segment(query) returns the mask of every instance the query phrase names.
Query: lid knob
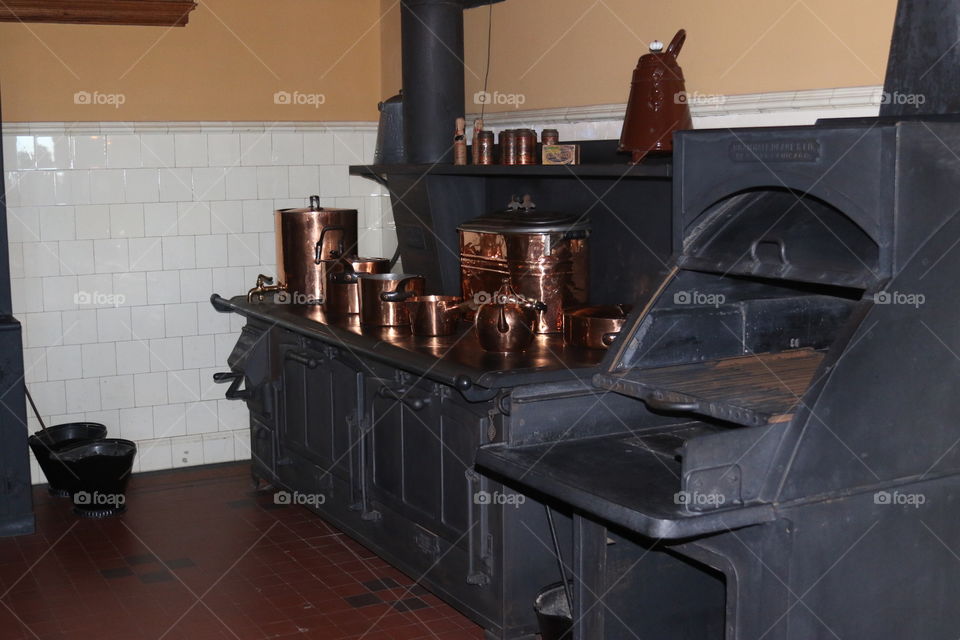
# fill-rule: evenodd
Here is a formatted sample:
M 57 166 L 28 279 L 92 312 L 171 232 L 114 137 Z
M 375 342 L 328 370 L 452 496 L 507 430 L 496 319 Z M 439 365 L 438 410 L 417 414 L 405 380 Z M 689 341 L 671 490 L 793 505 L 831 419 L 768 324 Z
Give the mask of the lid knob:
M 312 195 L 309 197 L 310 207 L 311 210 L 320 210 L 320 199 L 318 195 Z
M 649 44 L 649 49 L 651 53 L 657 53 L 661 52 L 664 48 L 664 44 L 659 40 L 655 40 Z

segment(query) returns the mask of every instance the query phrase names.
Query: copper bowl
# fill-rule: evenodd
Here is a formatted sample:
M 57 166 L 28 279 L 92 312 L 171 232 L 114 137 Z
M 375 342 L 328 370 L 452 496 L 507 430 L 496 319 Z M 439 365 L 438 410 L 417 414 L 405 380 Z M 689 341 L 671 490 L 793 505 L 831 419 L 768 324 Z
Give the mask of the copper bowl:
M 620 304 L 591 306 L 565 311 L 563 315 L 563 326 L 564 342 L 569 345 L 593 349 L 607 349 L 617 337 L 627 317 L 633 306 Z

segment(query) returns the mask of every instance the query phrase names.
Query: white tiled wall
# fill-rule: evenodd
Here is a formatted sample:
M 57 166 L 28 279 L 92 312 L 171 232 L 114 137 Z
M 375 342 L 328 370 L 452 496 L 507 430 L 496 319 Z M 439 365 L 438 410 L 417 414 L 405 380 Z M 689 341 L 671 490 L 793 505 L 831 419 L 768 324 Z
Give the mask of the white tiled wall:
M 248 422 L 244 403 L 223 399 L 225 386 L 212 383 L 212 372 L 222 370 L 243 323 L 240 317 L 215 313 L 207 300 L 213 291 L 228 297 L 246 292 L 260 273 L 275 274 L 273 210 L 306 204 L 309 194 L 320 194 L 322 204 L 360 210 L 360 253 L 390 257 L 395 246 L 388 196 L 372 181 L 348 176 L 347 165 L 373 161 L 374 126 L 157 126 L 142 129 L 104 122 L 81 130 L 49 124 L 17 125 L 3 129 L 14 313 L 23 322 L 26 381 L 48 425 L 84 419 L 107 424 L 109 434 L 138 442 L 137 470 L 151 470 L 249 458 Z M 34 482 L 44 481 L 34 464 Z M 28 430 L 40 428 L 31 415 Z

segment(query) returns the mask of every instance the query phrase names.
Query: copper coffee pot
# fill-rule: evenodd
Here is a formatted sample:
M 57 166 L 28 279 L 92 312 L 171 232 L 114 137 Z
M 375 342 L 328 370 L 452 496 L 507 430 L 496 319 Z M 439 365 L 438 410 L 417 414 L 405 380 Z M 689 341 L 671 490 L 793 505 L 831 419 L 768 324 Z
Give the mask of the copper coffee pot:
M 641 56 L 633 73 L 631 88 L 618 151 L 632 151 L 631 163 L 635 164 L 641 161 L 651 152 L 673 152 L 672 136 L 674 131 L 693 128 L 682 69 L 676 61 L 686 37 L 686 30 L 680 29 L 664 52 L 662 42 L 656 41 L 650 44 L 650 53 Z
M 504 279 L 502 286 L 493 297 L 492 301 L 481 306 L 477 313 L 475 323 L 477 336 L 483 350 L 494 352 L 522 352 L 529 346 L 534 338 L 537 312 L 546 309 L 546 305 L 542 302 L 530 300 L 519 294 L 512 287 L 509 279 Z

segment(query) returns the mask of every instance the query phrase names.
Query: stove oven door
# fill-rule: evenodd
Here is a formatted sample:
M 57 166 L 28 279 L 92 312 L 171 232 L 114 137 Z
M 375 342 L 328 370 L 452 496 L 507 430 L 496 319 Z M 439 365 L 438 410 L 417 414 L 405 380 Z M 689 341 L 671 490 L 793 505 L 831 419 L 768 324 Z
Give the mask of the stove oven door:
M 340 349 L 300 338 L 281 345 L 279 352 L 282 374 L 283 418 L 280 422 L 279 444 L 288 459 L 290 455 L 316 466 L 320 490 L 332 489 L 335 479 L 353 485 L 358 448 L 356 444 L 359 432 L 356 426 L 356 409 L 363 375 L 345 360 Z M 295 475 L 295 462 L 281 457 L 279 473 L 282 480 L 287 470 Z

